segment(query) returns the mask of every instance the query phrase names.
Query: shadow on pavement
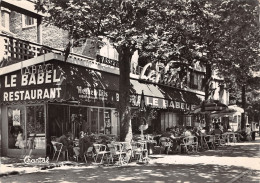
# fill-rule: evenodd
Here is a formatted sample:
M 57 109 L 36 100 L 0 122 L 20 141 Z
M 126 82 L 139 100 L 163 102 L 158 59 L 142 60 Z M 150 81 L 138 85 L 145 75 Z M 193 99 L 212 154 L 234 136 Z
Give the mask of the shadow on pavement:
M 240 167 L 230 166 L 206 165 L 199 164 L 189 165 L 172 165 L 154 164 L 152 165 L 143 166 L 113 167 L 114 168 L 109 167 L 81 168 L 78 167 L 74 169 L 53 169 L 52 171 L 38 172 L 36 177 L 36 174 L 28 174 L 21 176 L 4 177 L 2 182 L 30 182 L 34 183 L 39 182 L 65 182 L 69 183 L 76 182 L 100 182 L 104 183 L 111 182 L 174 182 L 199 183 L 226 182 L 246 171 L 246 169 Z M 255 179 L 255 183 L 260 180 Z

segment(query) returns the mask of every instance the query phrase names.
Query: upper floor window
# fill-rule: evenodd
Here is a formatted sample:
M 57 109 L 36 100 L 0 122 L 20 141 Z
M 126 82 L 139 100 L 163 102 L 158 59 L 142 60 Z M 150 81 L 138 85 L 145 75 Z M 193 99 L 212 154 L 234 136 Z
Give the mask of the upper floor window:
M 24 28 L 31 27 L 36 25 L 36 19 L 35 19 L 31 17 L 26 15 L 22 15 L 22 27 Z
M 7 31 L 9 31 L 10 27 L 9 26 L 10 10 L 9 10 L 5 8 L 1 8 L 1 23 L 0 27 L 3 27 L 1 28 Z

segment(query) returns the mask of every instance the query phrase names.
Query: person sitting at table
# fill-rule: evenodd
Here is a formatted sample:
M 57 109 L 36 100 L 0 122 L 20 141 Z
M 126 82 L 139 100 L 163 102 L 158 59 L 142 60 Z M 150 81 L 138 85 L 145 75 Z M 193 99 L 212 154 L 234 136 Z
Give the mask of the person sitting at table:
M 195 137 L 199 137 L 200 136 L 199 127 L 194 127 L 192 131 L 192 135 L 197 136 Z
M 84 137 L 81 138 L 79 142 L 80 146 L 79 144 L 80 148 L 80 158 L 83 158 L 85 153 L 87 152 L 90 147 L 92 147 L 96 140 L 94 135 L 90 135 L 84 134 Z
M 178 143 L 176 138 L 172 132 L 170 128 L 166 128 L 166 132 L 162 134 L 160 138 L 163 137 L 167 137 L 169 138 L 171 143 L 172 143 L 172 147 L 171 147 L 173 151 L 178 151 L 179 149 L 179 143 Z M 168 150 L 167 148 L 168 148 L 167 146 L 165 149 L 165 155 Z
M 219 126 L 220 125 L 216 124 L 215 128 L 212 132 L 211 134 L 213 135 L 222 134 L 222 132 L 219 128 Z
M 185 137 L 190 136 L 192 136 L 192 134 L 190 130 L 191 130 L 191 127 L 187 126 L 185 131 L 184 134 Z
M 175 136 L 178 136 L 176 137 L 181 136 L 180 128 L 177 126 L 175 128 Z
M 71 141 L 71 134 L 70 132 L 66 132 L 68 133 L 64 133 L 61 137 L 58 138 L 58 142 L 62 143 L 63 144 L 62 151 L 68 151 L 68 156 L 71 157 L 73 156 L 73 141 Z M 65 153 L 64 155 L 64 160 L 65 158 Z
M 200 135 L 205 136 L 207 135 L 206 127 L 203 127 L 200 131 Z
M 219 123 L 219 128 L 222 132 L 223 134 L 224 128 L 224 127 L 222 123 Z
M 251 129 L 249 125 L 246 125 L 246 131 L 245 129 L 246 135 L 246 139 L 250 141 L 252 140 L 251 135 Z
M 73 150 L 75 154 L 76 159 L 78 157 L 82 158 L 80 156 L 80 142 L 83 137 L 84 137 L 85 134 L 82 130 L 79 134 L 79 138 L 77 142 L 76 140 L 74 144 L 75 147 L 73 147 Z

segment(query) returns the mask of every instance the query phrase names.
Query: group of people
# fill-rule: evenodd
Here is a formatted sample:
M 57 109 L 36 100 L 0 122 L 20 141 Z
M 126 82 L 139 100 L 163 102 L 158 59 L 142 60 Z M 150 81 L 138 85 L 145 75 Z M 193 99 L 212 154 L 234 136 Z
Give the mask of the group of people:
M 94 142 L 95 142 L 95 138 L 92 134 L 88 135 L 88 134 L 82 131 L 79 134 L 79 138 L 74 138 L 72 133 L 70 132 L 65 132 L 62 136 L 55 140 L 63 144 L 62 148 L 62 152 L 64 152 L 64 155 L 65 155 L 66 151 L 68 154 L 68 158 L 70 159 L 74 159 L 75 157 L 75 156 L 83 160 L 84 156 L 84 153 L 89 149 L 87 148 L 92 147 Z M 66 159 L 66 156 L 63 158 Z
M 168 137 L 172 143 L 172 150 L 176 152 L 180 152 L 181 151 L 180 144 L 181 143 L 180 141 L 181 137 L 195 136 L 198 137 L 198 141 L 199 145 L 201 142 L 202 144 L 200 136 L 213 135 L 220 134 L 224 133 L 223 128 L 224 127 L 220 124 L 216 124 L 215 127 L 216 128 L 208 128 L 208 129 L 205 127 L 195 127 L 187 126 L 182 128 L 178 127 L 167 128 L 165 133 L 164 133 L 160 136 L 159 136 L 157 140 L 158 140 L 157 143 L 160 143 L 159 140 L 164 138 L 161 137 Z

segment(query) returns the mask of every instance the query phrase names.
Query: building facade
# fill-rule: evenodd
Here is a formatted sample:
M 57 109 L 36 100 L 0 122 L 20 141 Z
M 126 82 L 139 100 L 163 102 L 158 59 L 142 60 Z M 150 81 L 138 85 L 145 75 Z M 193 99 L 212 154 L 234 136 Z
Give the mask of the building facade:
M 0 46 L 1 66 L 0 70 L 1 140 L 2 155 L 17 156 L 21 155 L 22 149 L 17 142 L 19 137 L 26 141 L 36 133 L 36 140 L 35 155 L 49 155 L 51 151 L 51 141 L 53 137 L 58 137 L 69 130 L 76 138 L 81 130 L 88 133 L 112 135 L 119 135 L 120 129 L 119 115 L 116 107 L 119 102 L 119 71 L 117 58 L 118 56 L 111 46 L 99 48 L 85 43 L 84 47 L 77 47 L 65 62 L 63 49 L 58 49 L 65 46 L 68 40 L 65 32 L 54 27 L 46 27 L 40 23 L 43 15 L 38 14 L 32 9 L 26 8 L 21 4 L 14 3 L 10 0 L 3 0 L 1 11 L 1 21 L 2 29 L 0 37 L 1 42 Z M 133 114 L 132 123 L 134 133 L 139 133 L 138 128 L 140 124 L 140 119 L 134 115 L 140 105 L 141 96 L 144 92 L 145 104 L 155 110 L 156 114 L 153 119 L 149 121 L 149 133 L 160 133 L 171 127 L 178 126 L 204 126 L 203 116 L 199 115 L 194 116 L 189 113 L 204 100 L 204 82 L 205 68 L 197 64 L 190 66 L 174 62 L 164 65 L 159 62 L 155 65 L 149 63 L 143 67 L 138 66 L 138 54 L 132 64 L 130 77 L 131 87 L 131 102 Z

